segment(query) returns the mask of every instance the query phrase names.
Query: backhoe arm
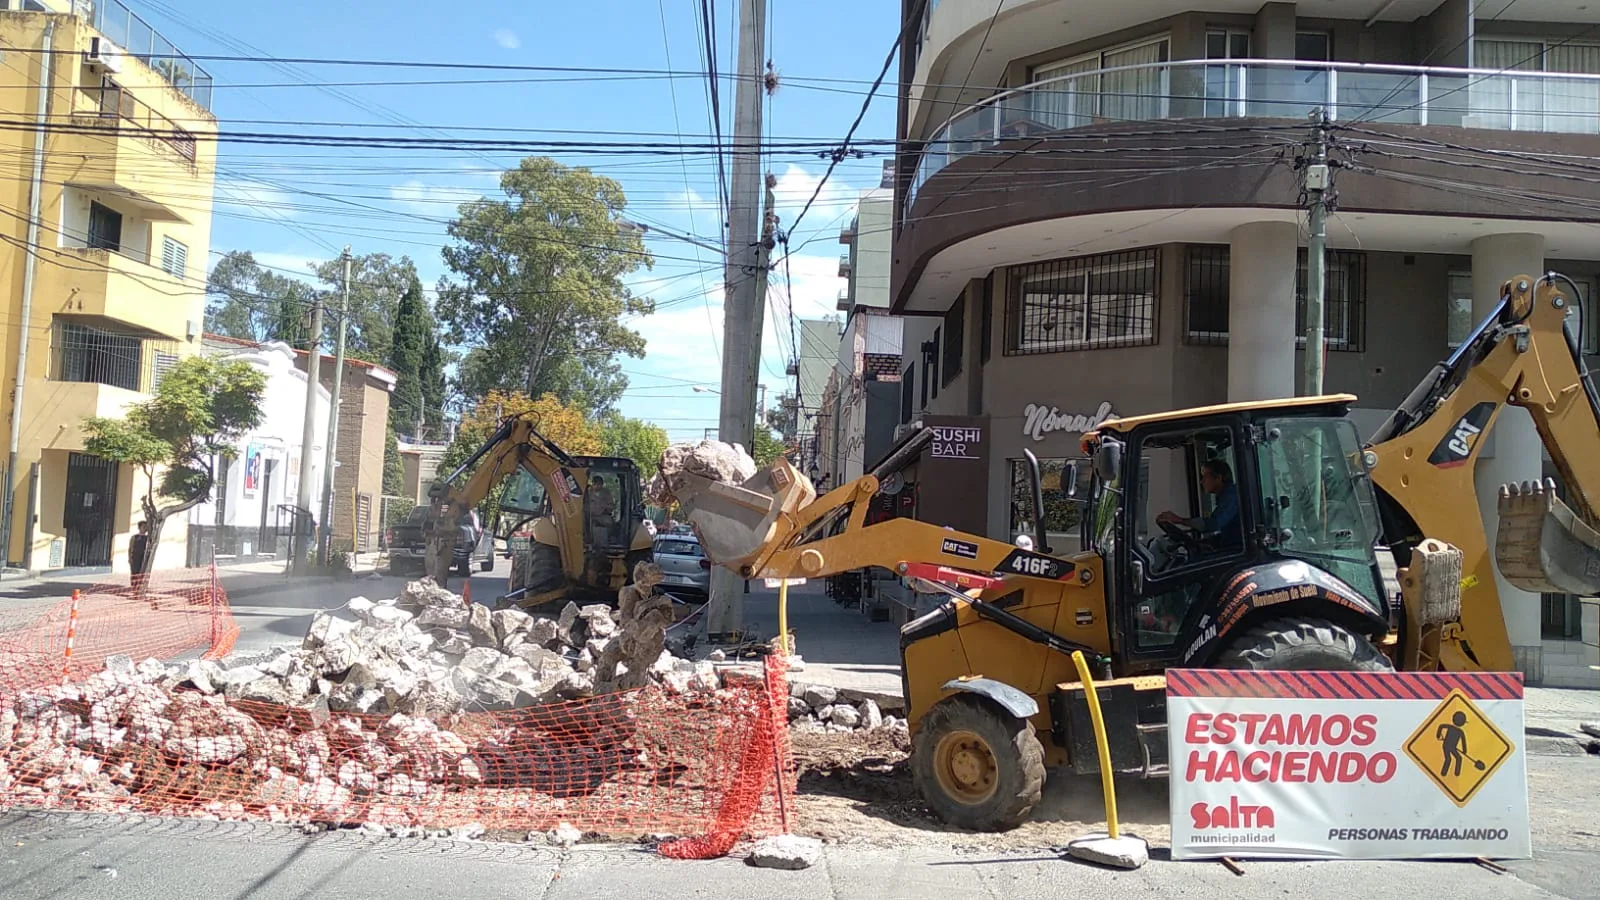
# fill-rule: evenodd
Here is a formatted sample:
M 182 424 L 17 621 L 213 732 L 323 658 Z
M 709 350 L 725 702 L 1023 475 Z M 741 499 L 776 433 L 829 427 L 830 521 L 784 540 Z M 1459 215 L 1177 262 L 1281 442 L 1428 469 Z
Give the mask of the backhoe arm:
M 428 491 L 432 509 L 423 527 L 428 543 L 429 571 L 441 584 L 448 571 L 461 517 L 480 504 L 520 465 L 542 484 L 556 514 L 552 517 L 560 534 L 564 567 L 570 571 L 573 564 L 567 557 L 574 552 L 581 554 L 582 491 L 565 469 L 578 467 L 576 461 L 561 448 L 538 432 L 526 414 L 506 417 L 475 453 L 451 474 L 434 482 Z M 460 480 L 471 469 L 470 477 Z M 572 549 L 576 538 L 577 550 Z
M 1504 285 L 1500 304 L 1448 360 L 1438 365 L 1373 436 L 1369 447 L 1378 459 L 1372 474 L 1382 508 L 1385 535 L 1403 567 L 1412 548 L 1426 537 L 1446 541 L 1462 550 L 1461 629 L 1477 666 L 1495 671 L 1515 668 L 1473 476 L 1482 441 L 1507 403 L 1527 410 L 1574 503 L 1571 509 L 1555 495 L 1554 484 L 1505 485 L 1500 490 L 1496 562 L 1505 581 L 1525 591 L 1593 594 L 1600 590 L 1600 533 L 1595 530 L 1600 499 L 1600 407 L 1577 344 L 1565 323 L 1576 294 L 1558 274 L 1536 279 L 1520 275 Z

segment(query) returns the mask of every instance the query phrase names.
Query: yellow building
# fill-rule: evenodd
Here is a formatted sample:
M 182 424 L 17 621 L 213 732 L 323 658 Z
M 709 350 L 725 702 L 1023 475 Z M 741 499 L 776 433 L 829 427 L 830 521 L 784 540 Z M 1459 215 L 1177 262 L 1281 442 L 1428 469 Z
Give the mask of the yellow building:
M 6 417 L 8 445 L 0 459 L 14 496 L 8 534 L 0 538 L 10 564 L 31 570 L 107 566 L 127 572 L 127 540 L 140 518 L 145 475 L 131 466 L 115 466 L 83 453 L 82 420 L 91 415 L 111 416 L 145 398 L 169 366 L 200 348 L 215 163 L 216 118 L 209 112 L 210 77 L 116 0 L 28 0 L 0 13 L 0 111 L 6 119 L 33 125 L 0 130 L 0 283 L 5 294 L 0 407 Z M 188 530 L 181 515 L 166 521 L 154 567 L 182 566 Z

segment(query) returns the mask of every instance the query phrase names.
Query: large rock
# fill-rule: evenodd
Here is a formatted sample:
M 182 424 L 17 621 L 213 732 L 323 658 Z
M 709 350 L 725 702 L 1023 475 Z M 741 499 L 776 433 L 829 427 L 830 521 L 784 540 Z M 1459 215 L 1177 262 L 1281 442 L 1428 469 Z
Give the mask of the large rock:
M 807 685 L 803 693 L 803 699 L 814 709 L 821 709 L 826 706 L 832 705 L 836 700 L 838 695 L 835 688 L 825 685 Z
M 367 621 L 374 626 L 396 628 L 414 619 L 411 613 L 391 605 L 378 605 L 371 610 L 367 617 Z
M 464 607 L 427 607 L 420 612 L 415 620 L 419 626 L 452 629 L 462 629 L 466 627 L 469 617 L 469 611 Z
M 491 647 L 474 647 L 465 654 L 459 666 L 461 669 L 470 671 L 475 675 L 482 675 L 492 677 L 506 658 L 501 652 Z
M 822 852 L 822 843 L 817 839 L 785 834 L 764 838 L 754 844 L 746 858 L 747 864 L 757 867 L 791 870 L 807 869 L 819 860 Z
M 503 647 L 511 636 L 529 631 L 534 620 L 532 616 L 519 609 L 509 608 L 492 611 L 490 616 L 496 639 L 496 644 Z
M 875 701 L 869 698 L 863 701 L 858 710 L 860 717 L 860 723 L 862 727 L 870 730 L 880 728 L 885 722 L 880 708 Z
M 548 647 L 559 639 L 561 633 L 561 629 L 557 621 L 546 618 L 537 618 L 532 620 L 527 633 L 528 642 L 544 647 Z
M 488 607 L 481 604 L 473 604 L 469 609 L 469 616 L 466 628 L 467 633 L 477 645 L 498 647 L 499 643 L 495 630 L 491 612 Z
M 464 608 L 465 604 L 461 597 L 440 586 L 430 577 L 407 583 L 399 599 L 400 604 L 412 608 Z
M 855 728 L 861 721 L 861 716 L 855 708 L 841 703 L 832 707 L 831 722 L 847 728 Z
M 337 618 L 326 612 L 318 612 L 313 618 L 302 645 L 306 649 L 316 649 L 327 643 L 349 635 L 357 629 L 357 623 Z

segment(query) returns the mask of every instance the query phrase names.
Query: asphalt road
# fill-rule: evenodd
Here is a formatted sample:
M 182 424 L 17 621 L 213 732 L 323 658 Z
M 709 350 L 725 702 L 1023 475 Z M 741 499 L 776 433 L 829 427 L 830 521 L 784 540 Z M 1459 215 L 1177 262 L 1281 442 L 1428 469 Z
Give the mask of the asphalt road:
M 1242 877 L 1215 863 L 1175 863 L 1157 858 L 1137 873 L 1108 870 L 1070 860 L 1051 850 L 1011 855 L 958 856 L 935 849 L 875 849 L 830 845 L 818 865 L 800 872 L 749 868 L 738 855 L 711 861 L 667 860 L 643 848 L 572 848 L 447 841 L 376 839 L 350 831 L 307 836 L 284 827 L 200 822 L 118 821 L 60 815 L 0 816 L 0 896 L 19 899 L 67 897 L 112 900 L 348 898 L 572 898 L 625 897 L 635 900 L 695 897 L 864 898 L 988 897 L 1014 899 L 1109 896 L 1279 898 L 1287 896 L 1333 897 L 1590 898 L 1600 896 L 1593 853 L 1541 860 L 1502 875 L 1470 863 L 1245 862 Z

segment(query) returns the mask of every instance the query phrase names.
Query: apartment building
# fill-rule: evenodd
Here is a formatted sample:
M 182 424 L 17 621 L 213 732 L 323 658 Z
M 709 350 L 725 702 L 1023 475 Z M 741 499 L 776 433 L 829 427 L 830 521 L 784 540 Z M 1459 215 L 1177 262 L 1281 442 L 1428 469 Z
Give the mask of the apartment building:
M 1120 0 L 904 0 L 902 8 L 920 22 L 901 57 L 891 311 L 906 317 L 903 421 L 939 414 L 976 437 L 968 464 L 985 470 L 988 535 L 1006 539 L 1031 526 L 1024 492 L 1024 448 L 1040 457 L 1049 489 L 1047 527 L 1064 534 L 1074 526 L 1058 480 L 1083 431 L 1107 416 L 1295 394 L 1303 369 L 1306 217 L 1298 158 L 1307 153 L 1314 109 L 1329 116 L 1335 211 L 1328 224 L 1325 391 L 1358 395 L 1357 425 L 1368 433 L 1492 306 L 1506 277 L 1552 269 L 1572 275 L 1589 300 L 1600 274 L 1599 195 L 1585 162 L 1600 154 L 1600 6 L 1545 0 L 1485 4 L 1464 0 Z M 1567 595 L 1526 595 L 1500 582 L 1504 619 L 1520 667 L 1533 682 L 1595 684 L 1595 608 Z M 1477 475 L 1482 511 L 1493 534 L 1497 485 L 1554 474 L 1525 413 L 1507 411 L 1487 440 Z M 1580 323 L 1585 352 L 1600 350 L 1600 318 L 1587 314 Z
M 0 196 L 0 278 L 5 285 L 4 398 L 0 403 L 10 427 L 11 516 L 0 516 L 7 562 L 25 569 L 127 569 L 126 544 L 138 518 L 145 477 L 131 466 L 118 466 L 85 453 L 81 423 L 87 416 L 117 416 L 128 404 L 147 399 L 165 371 L 200 346 L 213 189 L 216 121 L 210 110 L 211 76 L 116 0 L 72 3 L 63 0 L 10 0 L 0 5 L 0 103 L 7 118 L 31 124 L 6 131 Z M 183 521 L 168 521 L 153 559 L 156 568 L 183 565 L 188 531 Z

